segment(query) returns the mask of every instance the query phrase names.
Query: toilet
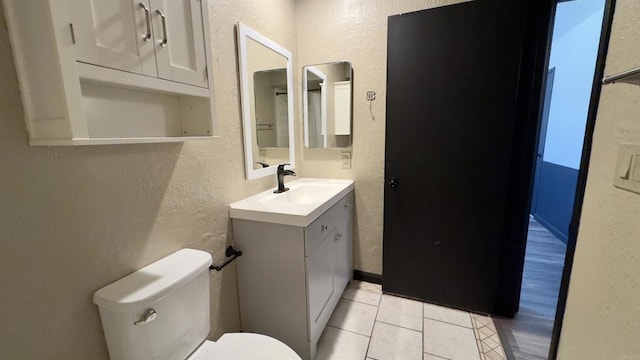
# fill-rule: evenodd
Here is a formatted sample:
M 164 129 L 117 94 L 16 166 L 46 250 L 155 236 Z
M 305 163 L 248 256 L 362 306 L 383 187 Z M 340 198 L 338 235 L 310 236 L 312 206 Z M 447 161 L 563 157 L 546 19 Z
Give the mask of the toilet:
M 209 267 L 212 263 L 211 255 L 203 251 L 191 249 L 182 249 L 115 282 L 97 291 L 92 299 L 98 307 L 111 360 L 204 360 L 233 359 L 259 360 L 263 359 L 296 360 L 301 359 L 292 349 L 278 340 L 264 335 L 248 333 L 225 333 L 217 342 L 206 340 L 210 330 Z

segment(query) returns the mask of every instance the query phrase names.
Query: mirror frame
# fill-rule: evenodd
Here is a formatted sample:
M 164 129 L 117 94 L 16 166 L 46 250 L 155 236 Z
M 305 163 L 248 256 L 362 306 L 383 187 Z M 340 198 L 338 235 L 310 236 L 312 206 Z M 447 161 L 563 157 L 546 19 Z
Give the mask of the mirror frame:
M 253 29 L 238 21 L 237 27 L 239 64 L 239 74 L 241 97 L 241 113 L 243 125 L 246 178 L 251 180 L 270 175 L 276 174 L 278 164 L 273 164 L 266 168 L 254 169 L 253 147 L 252 138 L 253 131 L 252 116 L 250 97 L 255 95 L 249 93 L 249 80 L 252 76 L 248 72 L 248 60 L 247 39 L 251 39 L 279 54 L 287 59 L 286 71 L 287 73 L 287 98 L 289 148 L 289 161 L 291 169 L 295 168 L 295 143 L 293 85 L 292 62 L 292 53 L 283 47 Z

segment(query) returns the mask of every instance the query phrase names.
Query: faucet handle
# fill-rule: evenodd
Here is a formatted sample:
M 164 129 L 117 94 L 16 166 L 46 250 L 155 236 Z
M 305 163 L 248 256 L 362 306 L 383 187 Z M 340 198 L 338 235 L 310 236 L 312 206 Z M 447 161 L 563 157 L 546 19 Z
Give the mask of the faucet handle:
M 278 167 L 278 171 L 284 171 L 284 166 L 288 165 L 292 165 L 289 163 L 282 163 L 284 164 L 279 164 Z

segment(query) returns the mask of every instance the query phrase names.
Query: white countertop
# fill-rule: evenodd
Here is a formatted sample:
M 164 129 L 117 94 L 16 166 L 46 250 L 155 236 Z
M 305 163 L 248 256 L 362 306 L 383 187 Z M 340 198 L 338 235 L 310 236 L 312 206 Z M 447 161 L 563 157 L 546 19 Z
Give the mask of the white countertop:
M 291 190 L 278 194 L 273 192 L 276 188 L 271 189 L 234 203 L 230 204 L 230 217 L 234 219 L 242 219 L 302 227 L 306 227 L 347 194 L 354 189 L 354 180 L 307 178 L 302 178 L 284 184 Z

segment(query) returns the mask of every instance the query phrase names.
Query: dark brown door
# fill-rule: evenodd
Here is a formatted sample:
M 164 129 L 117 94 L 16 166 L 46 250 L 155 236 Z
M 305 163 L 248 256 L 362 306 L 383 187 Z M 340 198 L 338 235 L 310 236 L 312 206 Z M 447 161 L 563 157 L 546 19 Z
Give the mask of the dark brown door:
M 383 291 L 463 309 L 493 313 L 500 268 L 500 250 L 504 231 L 518 95 L 521 59 L 523 48 L 526 18 L 524 2 L 512 0 L 476 1 L 390 17 L 388 31 L 387 103 L 384 216 Z

